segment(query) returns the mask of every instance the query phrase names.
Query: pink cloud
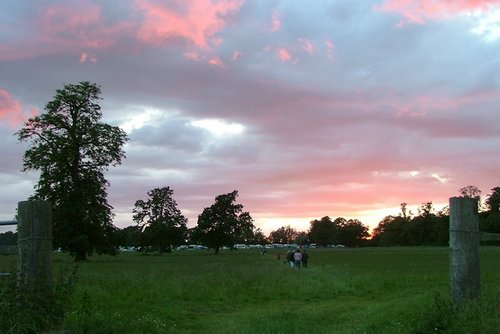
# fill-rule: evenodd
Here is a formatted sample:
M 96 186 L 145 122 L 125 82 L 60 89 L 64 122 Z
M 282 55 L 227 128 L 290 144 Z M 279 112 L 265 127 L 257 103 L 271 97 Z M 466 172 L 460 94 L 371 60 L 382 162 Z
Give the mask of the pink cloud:
M 315 54 L 315 45 L 311 42 L 308 40 L 304 38 L 299 38 L 299 42 L 301 46 L 302 49 L 307 53 L 311 55 Z
M 201 57 L 200 56 L 197 52 L 191 52 L 193 51 L 184 53 L 184 57 L 187 59 L 194 61 L 201 61 Z
M 106 24 L 99 5 L 86 1 L 75 0 L 70 3 L 63 2 L 49 5 L 39 11 L 38 17 L 32 19 L 25 28 L 29 33 L 20 38 L 0 46 L 0 61 L 16 59 L 31 58 L 41 55 L 60 54 L 72 54 L 80 60 L 93 61 L 88 50 L 107 49 L 116 46 L 123 35 L 128 34 L 133 30 L 134 23 L 121 21 L 110 25 Z M 85 52 L 87 56 L 82 57 Z
M 223 64 L 220 58 L 218 57 L 214 57 L 210 59 L 209 59 L 208 63 L 211 65 L 219 66 L 223 66 Z
M 289 51 L 285 48 L 278 48 L 276 52 L 277 56 L 282 62 L 291 61 L 292 59 L 292 57 Z
M 94 56 L 84 52 L 84 53 L 81 54 L 80 59 L 80 63 L 84 63 L 88 61 L 93 62 L 91 63 L 95 63 L 97 62 L 97 58 Z
M 113 25 L 105 25 L 99 5 L 81 1 L 77 1 L 70 3 L 63 3 L 47 7 L 42 13 L 40 24 L 43 33 L 41 39 L 60 48 L 67 47 L 75 47 L 79 49 L 101 49 L 109 47 L 116 44 L 119 37 L 124 31 L 128 31 L 131 27 L 130 23 L 120 22 Z
M 0 88 L 0 121 L 7 123 L 9 127 L 14 128 L 26 120 L 26 118 L 23 114 L 21 110 L 21 106 L 19 102 L 12 98 L 11 94 L 5 90 Z
M 97 60 L 96 56 L 91 56 L 92 50 L 101 49 L 117 49 L 130 51 L 132 49 L 129 43 L 126 47 L 119 45 L 135 36 L 135 32 L 139 29 L 139 24 L 133 20 L 118 20 L 110 23 L 105 16 L 100 5 L 89 1 L 75 0 L 70 3 L 62 1 L 54 1 L 39 10 L 36 16 L 26 23 L 27 27 L 23 27 L 28 33 L 17 39 L 0 46 L 0 61 L 16 59 L 32 58 L 42 55 L 60 54 L 73 55 L 79 62 Z
M 208 38 L 213 37 L 215 33 L 224 28 L 225 24 L 223 17 L 230 12 L 238 9 L 242 5 L 242 1 L 236 0 L 226 0 L 213 3 L 211 0 L 199 0 L 190 2 L 180 1 L 173 1 L 174 6 L 166 6 L 163 1 L 149 0 L 135 1 L 135 6 L 144 16 L 144 21 L 136 36 L 144 42 L 158 45 L 164 43 L 169 39 L 175 37 L 179 37 L 187 39 L 198 47 L 205 48 L 208 44 Z
M 451 112 L 473 105 L 477 107 L 484 103 L 493 103 L 499 99 L 500 99 L 500 91 L 490 90 L 482 90 L 460 96 L 438 96 L 426 95 L 414 96 L 401 103 L 391 100 L 386 101 L 394 110 L 394 116 L 398 118 L 405 117 L 415 118 L 418 117 L 425 117 L 429 112 L 438 111 L 446 111 Z
M 42 22 L 46 32 L 53 34 L 58 34 L 65 31 L 80 31 L 85 28 L 100 21 L 100 7 L 96 4 L 77 2 L 76 5 L 63 4 L 53 5 L 46 8 L 42 16 Z
M 210 56 L 191 51 L 192 52 L 188 52 L 184 53 L 184 58 L 185 58 L 192 61 L 206 63 L 210 65 L 223 67 L 224 65 L 220 57 L 214 56 Z
M 403 16 L 404 20 L 400 21 L 398 26 L 401 26 L 407 23 L 423 24 L 428 20 L 437 20 L 444 19 L 448 17 L 466 12 L 475 11 L 487 11 L 491 5 L 500 5 L 500 1 L 496 0 L 492 1 L 486 0 L 442 0 L 438 1 L 420 0 L 385 0 L 382 4 L 373 6 L 374 11 L 393 13 Z
M 58 2 L 53 2 L 40 10 L 37 17 L 27 22 L 25 29 L 28 33 L 19 38 L 0 45 L 0 61 L 37 57 L 38 55 L 65 54 L 74 55 L 79 62 L 94 62 L 98 60 L 91 51 L 99 49 L 112 49 L 129 52 L 134 50 L 133 44 L 137 41 L 155 46 L 162 45 L 172 38 L 181 38 L 189 41 L 197 47 L 205 48 L 209 45 L 219 46 L 223 43 L 223 39 L 215 34 L 225 27 L 225 16 L 241 7 L 243 0 L 222 0 L 218 1 L 206 0 L 189 1 L 175 0 L 167 2 L 156 0 L 134 0 L 129 18 L 110 22 L 103 11 L 100 4 L 82 0 L 75 0 L 70 3 L 62 1 Z

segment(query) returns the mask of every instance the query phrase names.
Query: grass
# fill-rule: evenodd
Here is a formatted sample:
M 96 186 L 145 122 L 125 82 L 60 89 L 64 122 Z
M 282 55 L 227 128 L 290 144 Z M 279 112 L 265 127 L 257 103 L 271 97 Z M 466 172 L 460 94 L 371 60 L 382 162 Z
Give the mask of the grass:
M 72 333 L 314 333 L 481 333 L 486 329 L 490 333 L 499 333 L 500 287 L 500 247 L 485 247 L 481 248 L 481 274 L 482 300 L 480 306 L 470 306 L 468 310 L 459 313 L 449 308 L 447 300 L 449 285 L 449 248 L 420 248 L 310 249 L 309 268 L 297 270 L 290 268 L 277 259 L 274 251 L 262 256 L 258 250 L 223 251 L 218 257 L 204 251 L 180 251 L 161 256 L 145 256 L 138 254 L 121 254 L 116 257 L 96 256 L 80 266 L 79 279 L 64 327 Z M 71 267 L 71 259 L 63 254 L 55 254 L 54 263 L 55 269 Z M 1 257 L 0 272 L 11 260 L 15 257 Z

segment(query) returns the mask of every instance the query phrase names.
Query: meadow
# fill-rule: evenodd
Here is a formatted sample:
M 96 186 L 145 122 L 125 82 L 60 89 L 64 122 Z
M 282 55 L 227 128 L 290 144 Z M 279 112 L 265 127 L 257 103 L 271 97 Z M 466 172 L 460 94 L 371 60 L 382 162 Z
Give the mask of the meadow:
M 88 262 L 79 265 L 77 283 L 63 328 L 72 333 L 344 333 L 500 333 L 500 247 L 481 247 L 481 302 L 467 307 L 459 313 L 450 308 L 448 301 L 449 283 L 449 248 L 408 247 L 402 248 L 311 249 L 309 268 L 293 269 L 283 263 L 284 250 L 280 250 L 282 259 L 277 261 L 276 250 L 270 250 L 263 256 L 259 250 L 222 251 L 217 257 L 208 251 L 175 251 L 171 254 L 146 256 L 136 253 L 123 253 L 117 256 L 92 256 Z M 70 271 L 74 264 L 68 255 L 54 254 L 55 273 Z M 0 258 L 0 269 L 4 269 L 16 257 L 4 256 Z

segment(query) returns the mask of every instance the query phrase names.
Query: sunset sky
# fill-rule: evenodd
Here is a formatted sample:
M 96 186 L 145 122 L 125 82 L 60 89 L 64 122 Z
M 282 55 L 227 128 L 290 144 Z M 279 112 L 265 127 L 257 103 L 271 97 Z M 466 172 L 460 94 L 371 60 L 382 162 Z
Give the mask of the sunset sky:
M 486 195 L 500 183 L 500 1 L 460 0 L 341 0 L 337 1 L 283 0 L 218 0 L 24 1 L 2 1 L 0 19 L 0 220 L 13 219 L 17 203 L 32 195 L 38 172 L 21 172 L 23 154 L 28 144 L 18 142 L 14 134 L 30 116 L 41 113 L 59 88 L 82 81 L 96 82 L 102 89 L 103 122 L 122 127 L 129 135 L 124 164 L 110 169 L 106 176 L 111 183 L 108 199 L 116 214 L 114 224 L 119 227 L 131 226 L 134 201 L 147 198 L 147 190 L 170 185 L 180 209 L 194 227 L 203 208 L 213 204 L 215 196 L 238 189 L 240 202 L 266 234 L 286 224 L 305 231 L 310 221 L 325 216 L 358 219 L 372 229 L 388 214 L 398 215 L 400 203 L 407 202 L 414 212 L 422 203 L 432 201 L 438 210 L 464 186 L 475 185 Z

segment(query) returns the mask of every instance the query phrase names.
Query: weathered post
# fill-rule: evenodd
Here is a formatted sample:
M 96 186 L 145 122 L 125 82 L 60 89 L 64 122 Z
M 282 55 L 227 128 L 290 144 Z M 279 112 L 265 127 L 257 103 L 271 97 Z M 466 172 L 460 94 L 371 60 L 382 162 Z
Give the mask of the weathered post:
M 465 197 L 454 197 L 450 199 L 450 224 L 449 228 L 450 238 L 450 278 L 451 298 L 454 305 L 458 307 L 466 300 L 477 300 L 480 296 L 480 279 L 479 256 L 479 244 L 478 207 L 478 203 L 476 199 Z
M 24 201 L 18 203 L 18 215 L 19 219 L 18 230 L 18 257 L 17 261 L 18 267 L 18 276 L 20 283 L 24 283 L 28 289 L 39 288 L 45 288 L 52 285 L 52 263 L 51 259 L 52 247 L 52 212 L 50 202 L 44 201 Z

